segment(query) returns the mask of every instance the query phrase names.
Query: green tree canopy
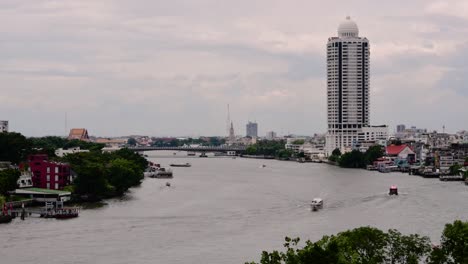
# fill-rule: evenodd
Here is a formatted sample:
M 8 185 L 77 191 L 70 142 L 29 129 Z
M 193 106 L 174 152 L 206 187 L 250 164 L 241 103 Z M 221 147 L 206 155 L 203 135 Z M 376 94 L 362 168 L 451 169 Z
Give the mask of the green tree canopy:
M 378 145 L 374 145 L 374 146 L 369 147 L 366 152 L 365 155 L 366 164 L 368 165 L 373 164 L 373 162 L 380 158 L 384 156 L 384 151 L 382 146 Z
M 0 133 L 0 161 L 9 161 L 13 163 L 19 164 L 19 162 L 25 160 L 27 155 L 31 152 L 31 143 L 24 136 L 19 133 L 12 132 L 8 133 L 9 132 Z
M 363 153 L 358 150 L 354 150 L 346 153 L 342 155 L 338 162 L 340 167 L 353 168 L 362 168 L 366 166 L 365 156 L 364 153 Z
M 342 154 L 339 148 L 335 148 L 332 152 L 332 155 L 335 156 L 341 156 Z
M 127 144 L 131 146 L 136 146 L 137 142 L 136 139 L 131 137 L 131 138 L 128 139 Z
M 12 191 L 16 189 L 17 187 L 17 181 L 20 175 L 19 171 L 15 169 L 8 169 L 4 170 L 0 170 L 0 195 L 7 195 L 8 191 Z

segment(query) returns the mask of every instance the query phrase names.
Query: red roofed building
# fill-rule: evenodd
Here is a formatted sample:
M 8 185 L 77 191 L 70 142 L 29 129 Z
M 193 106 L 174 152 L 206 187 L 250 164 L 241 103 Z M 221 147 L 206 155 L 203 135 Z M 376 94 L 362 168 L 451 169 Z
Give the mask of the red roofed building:
M 409 159 L 414 159 L 415 155 L 415 153 L 408 145 L 404 144 L 400 145 L 390 145 L 386 147 L 386 155 L 390 157 L 396 157 L 400 159 L 406 159 L 411 158 Z
M 68 138 L 70 140 L 76 140 L 74 139 L 85 141 L 89 141 L 88 131 L 86 129 L 82 128 L 73 128 L 75 129 L 71 129 Z

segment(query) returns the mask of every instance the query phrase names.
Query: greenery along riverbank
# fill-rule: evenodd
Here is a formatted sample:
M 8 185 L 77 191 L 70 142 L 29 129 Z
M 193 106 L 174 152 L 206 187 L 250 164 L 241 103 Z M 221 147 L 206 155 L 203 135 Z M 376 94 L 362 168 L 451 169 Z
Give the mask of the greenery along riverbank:
M 362 227 L 329 236 L 325 236 L 317 242 L 306 241 L 304 247 L 299 247 L 299 238 L 293 239 L 286 237 L 283 252 L 277 251 L 268 252 L 263 250 L 260 262 L 262 264 L 388 264 L 415 264 L 419 263 L 438 264 L 468 264 L 468 222 L 457 221 L 446 225 L 442 234 L 440 246 L 435 247 L 431 245 L 429 238 L 415 234 L 404 235 L 396 230 L 390 230 L 386 232 L 370 227 Z M 256 264 L 254 261 L 246 264 Z
M 246 149 L 245 154 L 248 155 L 263 156 L 268 157 L 272 157 L 280 159 L 289 159 L 297 155 L 293 151 L 285 148 L 285 140 L 260 140 L 256 143 L 251 145 Z M 299 153 L 301 154 L 297 154 L 298 157 L 304 157 L 304 153 Z
M 9 161 L 15 164 L 22 162 L 26 162 L 28 155 L 40 153 L 47 154 L 50 159 L 69 163 L 76 177 L 72 185 L 66 187 L 66 190 L 72 191 L 74 199 L 95 201 L 104 198 L 122 195 L 131 187 L 139 184 L 143 178 L 143 173 L 147 166 L 146 159 L 135 153 L 127 149 L 122 149 L 112 153 L 102 153 L 101 150 L 105 145 L 75 140 L 70 140 L 58 137 L 27 138 L 18 133 L 0 133 L 0 161 Z M 20 174 L 18 170 L 10 169 L 0 171 L 0 201 L 4 201 L 8 191 L 13 191 L 16 187 L 16 182 Z M 55 157 L 55 149 L 60 148 L 78 147 L 91 151 L 84 153 L 69 154 L 62 158 Z
M 384 150 L 382 146 L 376 145 L 377 146 L 372 146 L 368 148 L 366 152 L 362 152 L 358 150 L 353 150 L 353 151 L 342 154 L 339 149 L 335 149 L 332 154 L 328 159 L 333 162 L 336 162 L 340 167 L 351 168 L 364 168 L 368 165 L 374 164 L 372 163 L 379 158 L 384 156 Z
M 129 188 L 140 184 L 143 177 L 143 173 L 148 164 L 147 160 L 134 152 L 127 149 L 123 149 L 110 153 L 103 153 L 95 151 L 84 153 L 77 153 L 65 156 L 61 160 L 70 164 L 72 170 L 78 175 L 71 186 L 66 188 L 74 193 L 74 198 L 79 200 L 94 201 L 104 198 L 108 198 L 124 194 Z

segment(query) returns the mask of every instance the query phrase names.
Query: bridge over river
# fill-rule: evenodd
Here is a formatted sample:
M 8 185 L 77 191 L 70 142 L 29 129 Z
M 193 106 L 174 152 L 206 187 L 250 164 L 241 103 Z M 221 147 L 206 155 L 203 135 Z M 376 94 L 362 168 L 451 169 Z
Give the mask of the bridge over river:
M 221 152 L 225 153 L 230 152 L 241 153 L 245 151 L 246 150 L 246 146 L 202 146 L 194 147 L 186 146 L 188 147 L 182 146 L 178 147 L 129 147 L 130 150 L 135 151 L 141 152 L 144 151 L 159 151 L 163 150 L 176 151 L 201 152 Z

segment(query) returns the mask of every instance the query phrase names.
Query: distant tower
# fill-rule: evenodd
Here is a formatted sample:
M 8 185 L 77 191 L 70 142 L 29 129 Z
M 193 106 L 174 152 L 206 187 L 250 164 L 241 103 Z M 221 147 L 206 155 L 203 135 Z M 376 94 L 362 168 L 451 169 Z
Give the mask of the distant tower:
M 230 128 L 231 130 L 232 123 L 230 119 L 230 111 L 229 104 L 227 104 L 227 114 L 226 127 L 226 131 L 229 138 L 230 132 Z
M 235 139 L 235 136 L 233 124 L 231 121 L 229 132 L 229 141 L 231 144 L 234 143 Z

